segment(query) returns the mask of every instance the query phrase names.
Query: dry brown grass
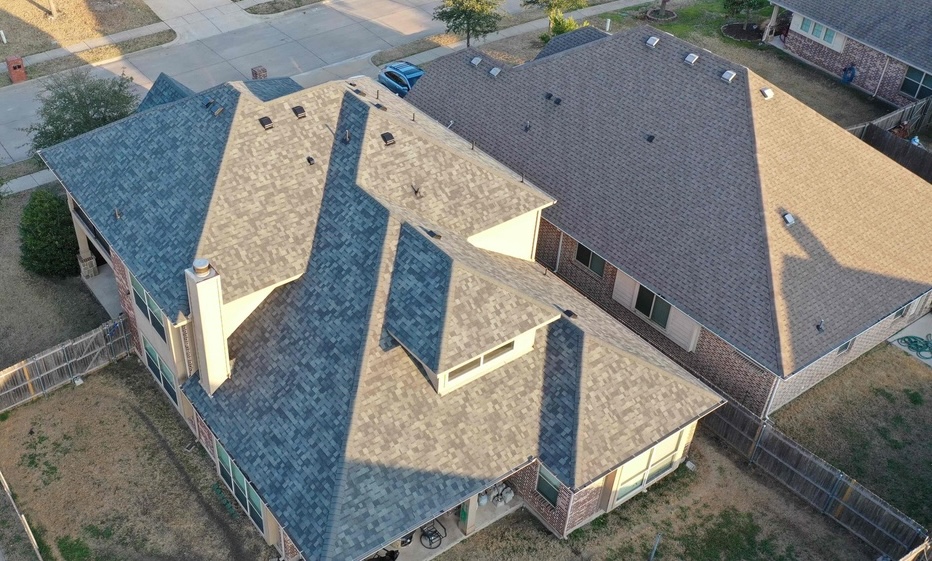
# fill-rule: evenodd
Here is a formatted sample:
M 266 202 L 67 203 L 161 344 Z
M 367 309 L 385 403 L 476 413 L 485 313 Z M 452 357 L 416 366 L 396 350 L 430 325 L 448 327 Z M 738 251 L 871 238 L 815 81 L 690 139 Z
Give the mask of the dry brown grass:
M 438 47 L 452 45 L 466 38 L 453 34 L 447 34 L 446 33 L 426 37 L 400 46 L 378 52 L 371 58 L 371 62 L 376 66 L 380 66 L 389 62 L 402 59 Z
M 6 196 L 0 202 L 0 312 L 0 370 L 41 351 L 100 326 L 109 316 L 78 277 L 59 280 L 51 280 L 26 272 L 19 264 L 20 253 L 19 224 L 22 211 L 30 195 L 29 191 Z
M 39 157 L 35 156 L 34 157 L 0 167 L 0 185 L 8 181 L 46 169 L 45 165 Z
M 87 377 L 82 387 L 66 386 L 45 398 L 13 410 L 8 420 L 0 422 L 0 439 L 5 445 L 0 464 L 32 526 L 40 526 L 53 550 L 59 538 L 68 537 L 86 542 L 96 560 L 140 560 L 266 561 L 270 552 L 249 520 L 240 512 L 234 520 L 211 488 L 217 482 L 212 463 L 199 445 L 187 450 L 194 437 L 144 367 L 132 357 Z
M 274 14 L 318 3 L 323 0 L 274 0 L 252 6 L 246 9 L 246 12 L 259 15 Z
M 932 448 L 929 437 L 932 432 L 932 369 L 895 346 L 884 344 L 854 361 L 776 413 L 773 418 L 778 428 L 835 466 L 853 477 L 924 526 L 932 526 Z
M 86 50 L 75 54 L 35 64 L 27 68 L 27 75 L 30 79 L 39 77 L 122 56 L 130 53 L 168 43 L 175 39 L 176 33 L 172 30 L 167 30 L 114 44 Z
M 144 0 L 54 0 L 60 14 L 54 19 L 48 18 L 48 0 L 3 0 L 0 12 L 0 27 L 4 32 L 9 43 L 0 45 L 0 59 L 13 55 L 24 56 L 75 44 L 88 39 L 96 38 L 158 22 L 158 18 L 146 4 Z
M 689 561 L 700 559 L 719 559 L 729 544 L 729 540 L 757 542 L 757 556 L 748 554 L 726 558 L 750 561 L 786 561 L 873 560 L 872 551 L 850 534 L 804 504 L 765 476 L 749 471 L 745 462 L 703 433 L 698 433 L 689 454 L 699 467 L 695 473 L 688 472 L 684 467 L 640 495 L 572 534 L 568 540 L 556 540 L 529 512 L 522 510 L 472 536 L 440 557 L 440 561 L 538 561 L 577 561 L 581 560 L 624 561 L 647 559 L 657 533 L 664 533 L 657 559 L 675 559 Z M 715 521 L 727 520 L 730 514 L 752 519 L 761 532 L 754 537 L 752 526 L 728 528 L 731 535 L 709 540 Z

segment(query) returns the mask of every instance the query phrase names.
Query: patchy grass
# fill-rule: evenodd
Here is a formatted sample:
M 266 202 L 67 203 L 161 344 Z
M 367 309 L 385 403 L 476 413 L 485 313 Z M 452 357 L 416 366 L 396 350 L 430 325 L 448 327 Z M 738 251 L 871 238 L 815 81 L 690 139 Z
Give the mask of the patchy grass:
M 691 561 L 734 561 L 873 560 L 876 556 L 868 546 L 795 498 L 791 493 L 765 476 L 749 470 L 744 461 L 701 432 L 693 442 L 690 455 L 699 467 L 695 473 L 681 468 L 643 493 L 571 534 L 567 540 L 559 540 L 552 536 L 532 514 L 522 509 L 465 540 L 439 557 L 439 561 L 537 561 L 577 561 L 581 560 L 626 561 L 648 559 L 658 532 L 663 535 L 655 559 Z
M 70 55 L 35 64 L 27 68 L 27 75 L 29 79 L 37 78 L 43 76 L 118 57 L 134 52 L 168 43 L 175 39 L 176 33 L 172 30 L 167 30 L 114 44 L 91 49 Z
M 0 60 L 12 55 L 25 56 L 70 45 L 158 22 L 158 18 L 143 0 L 54 0 L 59 12 L 55 20 L 48 17 L 48 0 L 3 0 L 0 12 L 0 27 L 4 32 L 9 44 L 0 44 Z
M 0 206 L 0 308 L 3 312 L 0 316 L 0 370 L 41 351 L 98 327 L 110 317 L 78 277 L 59 280 L 44 278 L 27 272 L 20 265 L 20 248 L 19 225 L 22 209 L 28 201 L 30 192 L 5 195 Z M 60 192 L 61 187 L 48 187 Z
M 272 1 L 261 3 L 245 9 L 247 13 L 260 15 L 273 14 L 314 4 L 321 2 L 323 0 L 273 0 Z
M 850 475 L 924 526 L 932 526 L 932 448 L 927 437 L 932 429 L 932 408 L 924 405 L 926 399 L 932 397 L 932 369 L 893 345 L 884 344 L 852 362 L 805 394 L 777 412 L 773 417 L 778 428 L 838 468 Z
M 4 442 L 4 454 L 0 455 L 0 468 L 18 493 L 20 507 L 34 526 L 44 528 L 44 540 L 52 546 L 47 561 L 197 559 L 203 561 L 267 561 L 272 553 L 245 515 L 231 516 L 212 489 L 217 480 L 213 462 L 198 445 L 189 449 L 194 437 L 144 367 L 134 358 L 128 358 L 86 378 L 82 387 L 67 386 L 41 399 L 13 410 L 11 418 L 0 426 L 0 441 Z M 54 478 L 48 480 L 45 462 L 58 468 Z
M 0 167 L 0 185 L 11 180 L 47 169 L 45 165 L 37 155 L 30 158 Z
M 671 23 L 649 22 L 653 26 L 693 43 L 729 60 L 745 66 L 839 125 L 850 126 L 877 118 L 892 111 L 892 107 L 884 102 L 870 99 L 868 95 L 852 87 L 842 84 L 840 80 L 771 46 L 733 40 L 722 35 L 720 27 L 729 21 L 743 21 L 743 18 L 731 18 L 723 9 L 719 0 L 701 0 L 684 4 L 676 3 L 673 7 L 679 17 Z M 641 6 L 599 15 L 592 19 L 593 23 L 612 19 L 612 32 L 648 22 L 641 17 L 646 7 Z M 751 23 L 762 23 L 769 18 L 772 6 L 752 13 Z

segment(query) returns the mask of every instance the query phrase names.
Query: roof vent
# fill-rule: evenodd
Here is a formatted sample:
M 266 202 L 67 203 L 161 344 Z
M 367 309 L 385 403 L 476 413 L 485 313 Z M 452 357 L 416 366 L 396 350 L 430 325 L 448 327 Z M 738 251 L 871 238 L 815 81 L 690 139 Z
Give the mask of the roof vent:
M 722 80 L 728 83 L 732 83 L 735 78 L 738 75 L 733 71 L 729 70 L 724 72 L 721 76 Z
M 761 93 L 765 99 L 771 99 L 774 97 L 774 93 L 772 89 L 768 87 L 765 87 L 760 90 Z
M 795 224 L 796 220 L 794 216 L 791 213 L 787 212 L 782 215 L 784 221 L 787 226 L 791 226 L 791 225 Z
M 205 105 L 205 108 L 210 108 L 215 104 L 215 100 L 211 98 L 212 99 L 209 99 Z
M 470 62 L 472 66 L 476 67 L 481 63 L 482 59 L 481 57 L 477 56 L 473 58 L 472 58 Z
M 700 56 L 694 53 L 690 53 L 685 57 L 684 61 L 688 64 L 693 65 L 698 61 L 699 57 Z
M 386 146 L 392 145 L 395 143 L 395 139 L 392 133 L 390 132 L 385 132 L 381 134 L 381 138 Z
M 494 77 L 498 75 L 501 71 L 501 67 L 493 67 L 489 72 L 490 75 Z
M 379 103 L 377 103 L 373 106 L 376 108 L 382 111 L 387 111 L 388 109 L 387 107 Z
M 291 108 L 295 116 L 299 119 L 305 118 L 306 116 L 306 112 L 303 106 L 298 105 Z
M 436 239 L 442 239 L 442 235 L 439 233 L 432 230 L 428 230 L 427 233 L 431 238 Z
M 660 39 L 656 36 L 652 36 L 647 39 L 646 43 L 649 47 L 653 48 L 658 44 Z
M 546 92 L 544 95 L 545 100 L 550 100 L 553 98 L 553 94 L 549 92 Z
M 267 116 L 266 116 L 259 118 L 259 122 L 265 130 L 268 130 L 273 128 L 273 124 L 271 118 Z
M 315 160 L 311 155 L 307 156 L 306 160 L 309 165 L 313 165 L 315 164 Z
M 197 277 L 207 277 L 210 273 L 210 264 L 209 260 L 202 258 L 196 258 L 193 262 L 193 269 Z
M 357 88 L 352 91 L 361 97 L 366 97 L 367 94 L 362 90 L 358 88 Z
M 562 101 L 562 99 L 558 97 L 556 98 L 554 98 L 553 103 L 556 105 L 561 105 Z
M 655 139 L 655 135 L 648 135 L 647 134 L 646 139 L 648 143 L 652 143 Z
M 215 117 L 220 115 L 224 111 L 224 107 L 220 106 L 213 112 L 213 114 Z
M 567 317 L 572 319 L 577 317 L 577 314 L 573 311 L 569 309 L 565 309 L 567 310 L 564 310 L 564 313 Z

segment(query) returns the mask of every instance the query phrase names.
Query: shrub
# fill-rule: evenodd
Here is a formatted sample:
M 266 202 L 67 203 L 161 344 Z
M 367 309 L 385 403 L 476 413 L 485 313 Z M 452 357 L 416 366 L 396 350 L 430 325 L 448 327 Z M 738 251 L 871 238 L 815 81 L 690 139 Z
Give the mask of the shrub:
M 21 248 L 21 264 L 26 270 L 44 276 L 61 278 L 78 274 L 79 270 L 76 257 L 78 248 L 69 209 L 65 199 L 45 190 L 39 190 L 33 193 L 23 211 L 20 226 Z
M 550 41 L 552 37 L 550 33 L 541 33 L 543 34 L 539 35 L 539 40 L 545 45 Z

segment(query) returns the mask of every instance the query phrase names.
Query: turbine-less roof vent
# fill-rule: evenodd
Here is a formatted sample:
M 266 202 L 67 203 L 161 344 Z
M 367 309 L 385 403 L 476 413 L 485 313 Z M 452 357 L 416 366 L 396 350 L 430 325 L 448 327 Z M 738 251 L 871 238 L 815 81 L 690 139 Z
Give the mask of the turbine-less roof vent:
M 273 128 L 273 124 L 271 118 L 267 116 L 266 116 L 259 118 L 259 122 L 265 130 L 268 130 Z
M 303 106 L 298 105 L 291 108 L 295 116 L 299 119 L 305 118 L 306 116 L 306 112 Z
M 481 63 L 482 59 L 482 58 L 478 56 L 471 58 L 470 64 L 475 67 L 476 67 Z
M 648 47 L 654 48 L 658 44 L 660 39 L 656 36 L 652 36 L 647 39 L 646 43 Z
M 693 65 L 698 61 L 699 57 L 700 56 L 694 53 L 690 53 L 685 57 L 684 61 L 688 64 Z
M 722 80 L 728 83 L 732 83 L 735 78 L 738 75 L 733 71 L 729 70 L 724 72 L 721 76 Z
M 498 76 L 501 71 L 501 67 L 493 67 L 489 72 L 490 75 L 494 77 Z
M 395 138 L 391 132 L 384 132 L 381 134 L 381 138 L 383 141 L 385 146 L 389 146 L 395 144 Z
M 785 224 L 788 226 L 795 224 L 796 220 L 794 216 L 791 213 L 787 212 L 782 215 Z
M 771 99 L 774 97 L 774 93 L 772 89 L 768 87 L 765 87 L 760 90 L 761 93 L 765 99 Z

